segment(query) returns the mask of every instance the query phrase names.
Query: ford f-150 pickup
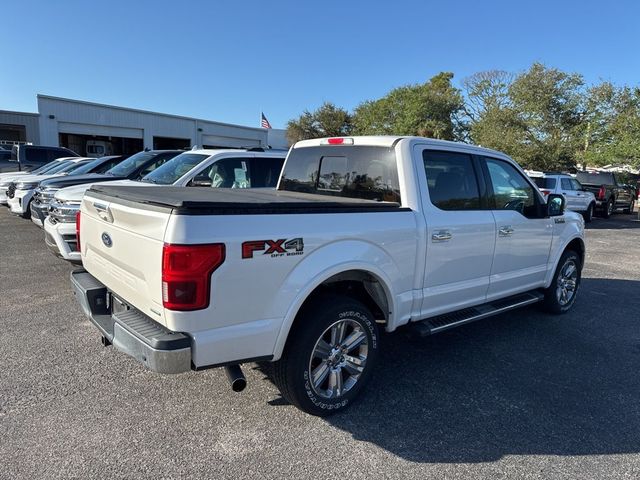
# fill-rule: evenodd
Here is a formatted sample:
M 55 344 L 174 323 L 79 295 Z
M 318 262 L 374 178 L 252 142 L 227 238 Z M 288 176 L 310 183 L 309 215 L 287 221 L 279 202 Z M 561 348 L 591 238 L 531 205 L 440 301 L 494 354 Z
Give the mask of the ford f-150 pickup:
M 272 362 L 272 379 L 287 400 L 308 413 L 325 416 L 350 405 L 375 371 L 382 331 L 392 332 L 404 325 L 425 336 L 539 301 L 551 313 L 565 313 L 575 302 L 585 255 L 583 218 L 577 213 L 564 210 L 564 197 L 552 193 L 546 198 L 510 157 L 498 152 L 469 145 L 414 137 L 340 137 L 299 142 L 290 149 L 276 191 L 193 189 L 170 187 L 93 186 L 84 196 L 77 223 L 83 269 L 71 273 L 74 292 L 85 313 L 101 333 L 104 345 L 113 345 L 156 372 L 173 373 L 223 366 L 234 390 L 241 390 L 247 384 L 239 365 L 248 362 Z

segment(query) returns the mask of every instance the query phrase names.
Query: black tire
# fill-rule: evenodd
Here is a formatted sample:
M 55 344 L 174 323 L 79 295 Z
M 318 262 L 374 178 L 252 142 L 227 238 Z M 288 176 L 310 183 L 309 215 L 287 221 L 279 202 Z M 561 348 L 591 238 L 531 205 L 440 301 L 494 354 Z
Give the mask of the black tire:
M 604 204 L 603 213 L 603 218 L 608 219 L 612 215 L 614 208 L 613 199 L 609 199 L 605 205 Z
M 588 208 L 586 212 L 583 213 L 583 217 L 585 221 L 585 223 L 590 223 L 592 220 L 595 206 L 594 203 L 591 203 Z
M 273 379 L 284 398 L 297 407 L 307 413 L 318 416 L 326 416 L 337 412 L 351 405 L 370 378 L 377 359 L 379 347 L 379 337 L 378 328 L 371 313 L 362 303 L 348 297 L 332 295 L 320 297 L 300 313 L 289 336 L 281 359 L 273 363 Z M 330 337 L 337 325 L 345 325 L 344 340 L 358 334 L 367 337 L 357 347 L 344 353 L 337 352 L 323 360 L 313 355 L 322 340 Z M 345 358 L 354 358 L 355 348 L 359 348 L 361 362 L 363 348 L 366 349 L 364 367 L 355 380 L 353 375 L 339 361 L 346 362 Z M 331 381 L 339 376 L 344 388 L 353 380 L 351 387 L 332 398 L 326 396 L 331 388 Z M 322 377 L 328 382 L 325 392 L 320 387 L 324 381 L 316 387 L 311 380 L 312 372 L 324 367 L 329 373 Z M 325 365 L 333 365 L 335 361 L 335 368 Z M 314 362 L 319 362 L 313 368 Z M 332 347 L 331 352 L 337 350 Z
M 31 204 L 32 200 L 30 200 L 27 206 L 26 212 L 20 215 L 22 218 L 26 219 L 30 219 L 31 215 Z
M 580 260 L 580 256 L 573 250 L 566 250 L 562 255 L 559 262 L 550 285 L 544 292 L 543 308 L 550 313 L 559 314 L 563 314 L 569 311 L 573 307 L 580 286 L 582 265 Z M 576 276 L 574 282 L 573 293 L 566 303 L 563 301 L 560 291 L 561 287 L 560 277 L 563 276 L 562 280 L 566 280 L 563 274 L 567 272 L 566 268 L 572 265 L 576 268 Z
M 632 199 L 629 206 L 623 210 L 623 213 L 630 214 L 628 213 L 633 213 L 635 205 L 635 199 Z

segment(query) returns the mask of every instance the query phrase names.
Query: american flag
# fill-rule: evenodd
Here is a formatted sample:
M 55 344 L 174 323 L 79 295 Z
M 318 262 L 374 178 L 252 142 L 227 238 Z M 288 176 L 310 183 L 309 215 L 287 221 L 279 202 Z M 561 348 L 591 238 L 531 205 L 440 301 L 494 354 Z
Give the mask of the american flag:
M 262 128 L 271 129 L 272 127 L 271 125 L 265 116 L 264 113 L 261 112 L 261 126 Z

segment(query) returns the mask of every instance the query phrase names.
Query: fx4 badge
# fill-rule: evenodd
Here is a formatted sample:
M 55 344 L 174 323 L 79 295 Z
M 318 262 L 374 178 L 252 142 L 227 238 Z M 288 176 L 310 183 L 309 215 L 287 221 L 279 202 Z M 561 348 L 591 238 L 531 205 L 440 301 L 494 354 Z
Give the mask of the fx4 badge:
M 273 257 L 300 255 L 304 255 L 304 247 L 303 238 L 296 238 L 288 240 L 286 239 L 270 240 L 263 240 L 247 241 L 242 244 L 242 259 L 249 259 L 254 258 L 254 252 L 262 252 L 262 255 L 269 255 Z

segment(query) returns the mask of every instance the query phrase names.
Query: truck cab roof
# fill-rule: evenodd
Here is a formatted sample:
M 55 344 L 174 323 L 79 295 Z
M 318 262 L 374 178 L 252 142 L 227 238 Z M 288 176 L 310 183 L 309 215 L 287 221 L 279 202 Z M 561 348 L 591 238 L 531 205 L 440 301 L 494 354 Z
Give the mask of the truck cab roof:
M 377 136 L 362 136 L 334 137 L 305 140 L 300 141 L 293 145 L 294 149 L 301 148 L 334 145 L 376 146 L 392 148 L 402 140 L 407 140 L 414 144 L 418 143 L 431 145 L 435 147 L 440 147 L 446 150 L 453 149 L 461 149 L 478 153 L 503 158 L 507 156 L 504 153 L 483 147 L 465 143 L 415 136 L 405 136 L 379 135 Z

